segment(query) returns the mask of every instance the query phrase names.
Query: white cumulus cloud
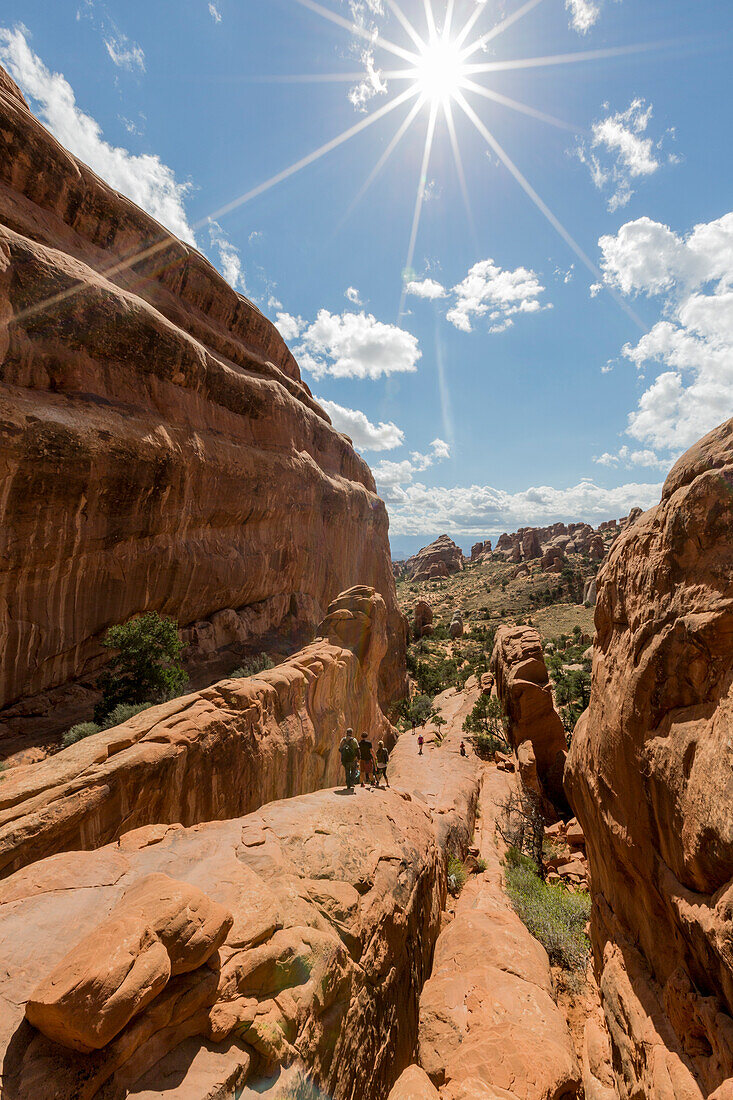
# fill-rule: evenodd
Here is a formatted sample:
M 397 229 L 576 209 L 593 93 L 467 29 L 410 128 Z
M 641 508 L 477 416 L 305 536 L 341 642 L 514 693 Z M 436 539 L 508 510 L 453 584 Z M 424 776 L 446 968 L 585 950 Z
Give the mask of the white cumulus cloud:
M 63 75 L 51 72 L 29 46 L 27 29 L 21 26 L 11 29 L 0 26 L 0 59 L 27 96 L 35 103 L 37 113 L 60 142 L 115 188 L 131 199 L 183 240 L 195 245 L 195 238 L 184 209 L 184 200 L 190 188 L 190 184 L 177 181 L 173 170 L 153 154 L 134 155 L 125 148 L 111 145 L 103 138 L 101 128 L 94 118 L 81 110 L 76 103 L 73 90 Z
M 327 375 L 343 378 L 375 379 L 385 375 L 416 371 L 421 354 L 416 337 L 395 325 L 381 322 L 365 311 L 334 314 L 325 309 L 320 309 L 315 321 L 301 329 L 301 342 L 294 352 L 301 365 L 317 379 Z
M 603 236 L 599 242 L 602 254 L 601 265 L 606 282 L 628 296 L 641 295 L 659 300 L 661 318 L 637 343 L 624 345 L 623 355 L 647 376 L 655 375 L 628 418 L 627 434 L 646 448 L 678 454 L 719 423 L 733 415 L 733 211 L 713 221 L 698 225 L 683 237 L 667 226 L 645 217 L 623 225 L 616 235 Z
M 454 305 L 446 312 L 447 319 L 457 328 L 465 332 L 471 332 L 475 318 L 487 316 L 489 321 L 489 331 L 493 333 L 501 332 L 512 325 L 514 316 L 523 313 L 534 313 L 551 306 L 541 304 L 539 297 L 545 290 L 534 271 L 521 267 L 511 270 L 504 270 L 491 259 L 486 259 L 473 265 L 462 282 L 453 288 L 452 293 L 455 297 Z
M 438 282 L 429 278 L 425 278 L 421 280 L 412 280 L 406 283 L 405 289 L 407 294 L 421 298 L 430 300 L 434 300 L 447 297 L 447 290 Z
M 487 485 L 430 487 L 403 477 L 380 478 L 376 469 L 378 488 L 388 507 L 391 535 L 420 535 L 426 531 L 441 530 L 456 536 L 486 537 L 523 526 L 546 525 L 553 522 L 584 520 L 593 524 L 627 514 L 636 505 L 646 510 L 660 500 L 662 484 L 628 483 L 608 490 L 587 479 L 563 490 L 540 485 L 513 494 Z
M 404 433 L 395 423 L 391 422 L 372 423 L 363 412 L 344 407 L 332 401 L 318 397 L 316 399 L 328 414 L 337 430 L 349 436 L 357 449 L 361 451 L 385 451 L 395 449 L 404 443 Z
M 383 459 L 373 470 L 379 491 L 383 488 L 387 490 L 398 486 L 409 485 L 412 481 L 414 474 L 425 470 L 437 463 L 450 458 L 450 445 L 439 437 L 431 442 L 428 452 L 423 453 L 416 451 L 411 452 L 409 458 L 396 462 Z
M 653 110 L 642 98 L 635 98 L 626 110 L 612 113 L 605 104 L 607 114 L 593 123 L 590 140 L 579 143 L 575 151 L 581 162 L 587 166 L 596 188 L 609 192 L 608 207 L 612 212 L 627 204 L 633 194 L 633 182 L 656 173 L 666 163 L 675 163 L 680 159 L 673 155 L 662 155 L 663 138 L 656 140 L 647 133 Z

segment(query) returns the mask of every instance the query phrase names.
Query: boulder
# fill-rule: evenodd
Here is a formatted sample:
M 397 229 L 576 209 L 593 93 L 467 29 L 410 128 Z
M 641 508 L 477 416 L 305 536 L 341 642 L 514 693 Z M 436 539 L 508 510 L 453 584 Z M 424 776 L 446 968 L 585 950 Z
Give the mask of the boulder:
M 379 673 L 387 646 L 388 613 L 382 597 L 367 587 L 355 587 L 334 600 L 319 630 L 320 637 L 283 663 L 250 679 L 225 680 L 205 690 L 144 711 L 121 726 L 96 734 L 29 768 L 12 769 L 0 784 L 0 877 L 56 852 L 103 846 L 132 828 L 179 823 L 187 826 L 209 820 L 240 816 L 269 801 L 335 784 L 343 777 L 337 745 L 346 727 L 370 730 L 374 739 L 393 741 L 393 731 L 377 704 Z
M 148 609 L 173 615 L 185 629 L 224 609 L 237 614 L 257 605 L 260 633 L 246 638 L 250 654 L 274 630 L 297 644 L 312 633 L 334 595 L 356 583 L 370 583 L 385 599 L 394 639 L 382 672 L 383 702 L 405 692 L 404 625 L 397 605 L 389 554 L 387 514 L 368 467 L 314 399 L 280 333 L 250 301 L 235 292 L 202 254 L 170 233 L 77 160 L 35 118 L 5 72 L 0 80 L 0 317 L 13 323 L 3 327 L 0 396 L 0 458 L 5 489 L 0 498 L 0 697 L 0 725 L 29 744 L 48 740 L 89 714 L 96 696 L 89 686 L 108 655 L 99 640 L 107 627 Z M 236 658 L 191 645 L 186 656 L 191 674 L 203 666 L 209 682 L 236 664 Z M 73 713 L 56 706 L 71 681 L 85 689 Z M 41 697 L 46 701 L 24 713 L 22 703 Z
M 525 741 L 530 741 L 535 756 L 539 779 L 551 799 L 561 797 L 562 769 L 566 751 L 566 739 L 561 719 L 555 709 L 539 633 L 532 627 L 502 625 L 497 631 L 491 662 L 491 670 L 495 678 L 497 695 L 509 719 L 509 735 L 515 750 Z
M 733 421 L 726 422 L 689 450 L 668 474 L 659 506 L 625 524 L 599 576 L 591 701 L 575 730 L 566 775 L 567 794 L 584 832 L 594 899 L 591 935 L 619 1094 L 650 1100 L 723 1095 L 733 1080 L 733 969 L 730 948 L 733 937 L 733 773 L 730 747 L 733 733 Z
M 423 1069 L 413 1064 L 404 1071 L 389 1094 L 388 1100 L 440 1100 L 439 1093 Z
M 305 1065 L 325 1094 L 342 1099 L 353 1094 L 355 1080 L 363 1100 L 383 1100 L 416 1048 L 419 994 L 428 975 L 445 895 L 444 858 L 427 804 L 404 791 L 389 790 L 375 799 L 367 790 L 345 798 L 331 790 L 275 803 L 243 818 L 166 831 L 153 843 L 146 829 L 124 836 L 121 842 L 96 851 L 61 854 L 28 867 L 0 885 L 0 1045 L 4 1094 L 16 1100 L 90 1100 L 110 1096 L 179 1096 L 179 1100 L 239 1094 L 250 1077 L 254 1094 L 262 1091 L 251 1074 L 254 1066 Z M 235 1080 L 237 1088 L 223 1089 L 221 1080 Z

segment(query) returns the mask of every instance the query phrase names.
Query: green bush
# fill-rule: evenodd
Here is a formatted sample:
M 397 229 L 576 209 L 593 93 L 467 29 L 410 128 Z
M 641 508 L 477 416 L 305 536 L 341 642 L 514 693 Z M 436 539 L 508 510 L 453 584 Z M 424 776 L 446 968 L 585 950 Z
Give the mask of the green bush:
M 477 873 L 482 873 L 486 871 L 488 866 L 487 861 L 483 857 L 479 857 L 476 862 L 476 869 Z
M 80 723 L 74 726 L 65 733 L 62 738 L 62 747 L 65 748 L 87 737 L 97 733 L 120 725 L 139 713 L 151 707 L 151 703 L 135 704 L 118 704 L 101 723 L 93 722 Z
M 273 660 L 263 651 L 257 656 L 253 657 L 229 674 L 231 678 L 245 678 L 253 676 L 261 672 L 275 667 Z
M 87 737 L 100 732 L 101 726 L 94 722 L 85 722 L 74 725 L 62 736 L 62 747 L 65 748 L 70 746 Z
M 505 875 L 507 890 L 515 910 L 532 935 L 542 943 L 552 963 L 570 971 L 583 971 L 587 964 L 590 944 L 585 933 L 585 927 L 590 916 L 591 903 L 589 895 L 583 892 L 571 893 L 561 884 L 548 884 L 540 878 L 531 860 L 516 852 L 511 858 L 508 850 Z
M 449 892 L 454 896 L 459 895 L 465 883 L 467 876 L 465 868 L 462 862 L 456 856 L 450 856 L 448 860 L 447 871 L 447 883 Z
M 95 720 L 101 723 L 120 704 L 140 704 L 148 702 L 160 702 L 176 696 L 188 678 L 179 660 L 183 647 L 178 635 L 178 626 L 174 620 L 160 616 L 157 612 L 148 612 L 125 623 L 109 628 L 103 641 L 104 646 L 115 652 L 97 684 L 102 692 L 102 699 L 95 709 Z

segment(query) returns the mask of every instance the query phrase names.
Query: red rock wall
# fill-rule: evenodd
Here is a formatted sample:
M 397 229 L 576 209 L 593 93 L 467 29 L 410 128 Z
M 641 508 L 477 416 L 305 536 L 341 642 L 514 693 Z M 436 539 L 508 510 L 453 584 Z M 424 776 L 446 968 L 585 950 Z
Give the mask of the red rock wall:
M 665 482 L 661 503 L 622 532 L 599 576 L 591 703 L 575 730 L 566 773 L 566 790 L 585 832 L 593 890 L 592 938 L 619 1096 L 653 1100 L 695 1100 L 733 1096 L 733 641 L 733 420 L 708 435 L 679 461 Z
M 172 615 L 185 627 L 225 609 L 272 608 L 268 628 L 277 629 L 286 607 L 289 629 L 312 629 L 335 594 L 355 583 L 372 584 L 387 601 L 394 645 L 383 672 L 383 698 L 402 690 L 404 623 L 396 607 L 384 506 L 376 496 L 372 473 L 314 400 L 281 336 L 256 307 L 232 290 L 203 256 L 176 239 L 64 150 L 30 113 L 11 81 L 2 73 L 0 102 L 0 707 L 94 674 L 100 662 L 100 638 L 107 627 L 149 608 Z M 14 731 L 30 708 L 3 717 L 1 732 Z M 54 709 L 47 697 L 35 711 Z
M 57 852 L 101 847 L 128 830 L 158 823 L 190 825 L 236 817 L 271 801 L 334 785 L 344 779 L 337 745 L 348 725 L 358 732 L 369 731 L 374 741 L 390 736 L 391 728 L 377 705 L 379 668 L 387 648 L 387 614 L 383 599 L 370 589 L 356 588 L 334 601 L 317 640 L 284 663 L 253 678 L 225 680 L 202 691 L 145 711 L 126 723 L 83 740 L 43 762 L 10 770 L 0 786 L 0 878 Z

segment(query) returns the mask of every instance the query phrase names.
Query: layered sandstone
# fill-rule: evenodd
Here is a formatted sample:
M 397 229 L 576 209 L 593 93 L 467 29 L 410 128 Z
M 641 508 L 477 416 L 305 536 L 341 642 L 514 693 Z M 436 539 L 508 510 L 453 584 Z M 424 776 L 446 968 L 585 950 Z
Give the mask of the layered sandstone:
M 463 570 L 464 562 L 462 549 L 445 534 L 427 546 L 421 549 L 415 557 L 409 559 L 405 564 L 405 568 L 408 579 L 414 581 L 421 581 L 450 576 Z
M 319 638 L 283 664 L 249 679 L 225 680 L 205 690 L 143 712 L 122 725 L 89 737 L 43 762 L 9 772 L 0 786 L 0 877 L 57 852 L 100 847 L 137 827 L 179 823 L 186 825 L 241 816 L 267 802 L 335 784 L 343 776 L 337 746 L 345 727 L 369 731 L 374 739 L 388 738 L 392 730 L 378 705 L 379 672 L 388 642 L 388 611 L 382 598 L 371 589 L 356 587 L 335 600 L 319 630 Z
M 338 592 L 358 582 L 373 585 L 386 601 L 394 644 L 382 671 L 382 699 L 396 695 L 405 684 L 401 650 L 406 628 L 396 606 L 387 537 L 388 520 L 368 468 L 315 402 L 281 336 L 253 304 L 233 291 L 203 256 L 174 237 L 62 148 L 31 114 L 11 80 L 0 74 L 0 559 L 0 733 L 52 733 L 67 727 L 89 707 L 88 689 L 103 659 L 100 640 L 106 628 L 147 609 L 173 615 L 188 632 L 190 668 L 203 661 L 211 679 L 237 665 L 236 652 L 252 652 L 275 630 L 302 642 Z
M 508 718 L 510 742 L 517 753 L 520 763 L 531 769 L 536 766 L 536 774 L 551 798 L 556 799 L 562 795 L 562 776 L 566 751 L 566 738 L 561 719 L 555 708 L 539 632 L 532 627 L 503 625 L 498 629 L 491 659 L 491 671 L 494 676 L 497 695 Z
M 686 453 L 666 479 L 660 505 L 625 526 L 599 576 L 591 704 L 575 729 L 566 775 L 568 794 L 585 834 L 593 891 L 592 939 L 618 1094 L 653 1100 L 720 1100 L 733 1094 L 733 758 L 733 421 L 726 422 Z
M 419 991 L 427 977 L 445 893 L 444 863 L 428 808 L 403 791 L 325 791 L 277 803 L 241 819 L 198 826 L 139 829 L 98 851 L 56 855 L 19 872 L 0 886 L 0 1058 L 2 1095 L 10 1100 L 76 1100 L 127 1095 L 192 1097 L 239 1095 L 246 1081 L 259 1093 L 258 1078 L 278 1067 L 302 1062 L 330 1098 L 382 1100 L 416 1048 Z M 115 993 L 116 974 L 127 965 L 127 979 Z

